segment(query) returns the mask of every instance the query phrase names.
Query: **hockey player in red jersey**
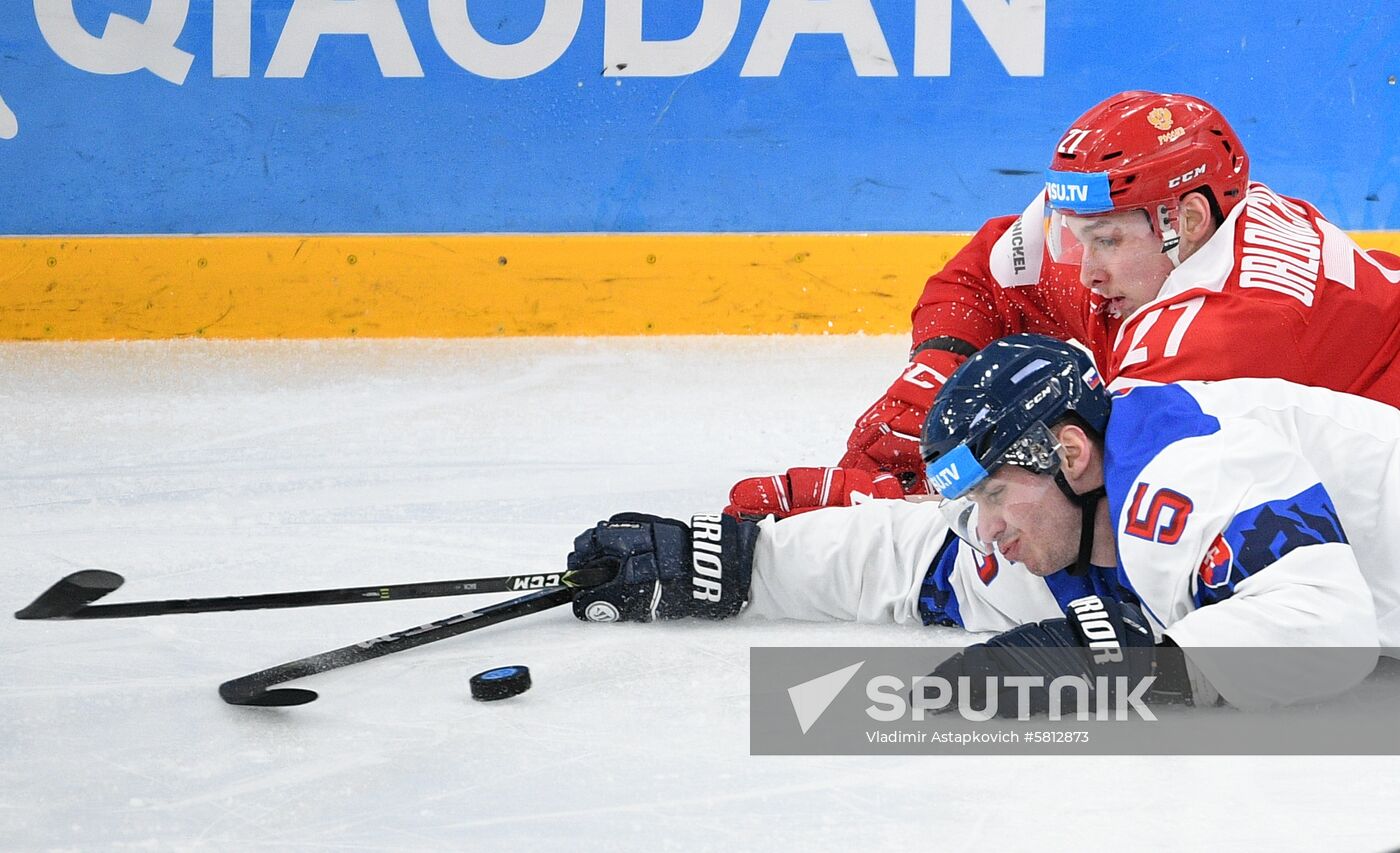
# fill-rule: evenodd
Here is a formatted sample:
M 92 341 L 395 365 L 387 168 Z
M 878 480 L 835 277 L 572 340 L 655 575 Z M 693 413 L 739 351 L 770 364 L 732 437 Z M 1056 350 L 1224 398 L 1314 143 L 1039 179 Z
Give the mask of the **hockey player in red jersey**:
M 1389 368 L 1400 351 L 1400 260 L 1386 253 L 1366 252 L 1310 205 L 1249 181 L 1248 157 L 1236 133 L 1214 107 L 1193 96 L 1128 91 L 1105 100 L 1075 121 L 1058 142 L 1043 190 L 1020 216 L 992 218 L 945 268 L 929 279 L 913 314 L 912 360 L 884 395 L 859 418 L 836 468 L 795 468 L 776 476 L 744 479 L 731 490 L 729 514 L 752 516 L 788 514 L 850 503 L 852 493 L 884 498 L 925 492 L 917 439 L 928 408 L 948 375 L 967 357 L 996 338 L 1025 331 L 1078 340 L 1091 351 L 1105 378 L 1120 386 L 1143 381 L 1272 377 L 1354 393 L 1400 407 L 1400 371 Z

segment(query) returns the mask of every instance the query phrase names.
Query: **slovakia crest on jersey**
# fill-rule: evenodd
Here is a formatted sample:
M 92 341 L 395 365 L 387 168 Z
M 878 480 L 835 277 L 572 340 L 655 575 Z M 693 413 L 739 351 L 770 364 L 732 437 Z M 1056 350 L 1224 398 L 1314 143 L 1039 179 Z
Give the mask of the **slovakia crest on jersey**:
M 1228 583 L 1230 579 L 1233 562 L 1233 551 L 1224 535 L 1220 534 L 1214 540 L 1200 566 L 1199 573 L 1200 582 L 1207 588 L 1216 589 Z

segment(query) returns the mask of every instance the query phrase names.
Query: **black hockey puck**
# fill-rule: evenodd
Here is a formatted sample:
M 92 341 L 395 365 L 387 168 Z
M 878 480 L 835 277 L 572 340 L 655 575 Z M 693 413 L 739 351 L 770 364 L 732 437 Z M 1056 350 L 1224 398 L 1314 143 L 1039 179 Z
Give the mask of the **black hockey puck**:
M 507 698 L 521 694 L 531 687 L 531 680 L 528 668 L 524 666 L 507 666 L 489 670 L 475 675 L 469 680 L 472 698 L 482 701 L 492 701 Z

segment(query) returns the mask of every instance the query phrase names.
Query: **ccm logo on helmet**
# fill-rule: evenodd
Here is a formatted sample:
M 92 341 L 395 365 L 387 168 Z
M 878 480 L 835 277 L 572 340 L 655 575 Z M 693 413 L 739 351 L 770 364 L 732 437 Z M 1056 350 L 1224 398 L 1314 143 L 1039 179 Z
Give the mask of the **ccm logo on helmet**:
M 1178 177 L 1171 179 L 1168 184 L 1168 188 L 1174 188 L 1180 185 L 1204 174 L 1207 167 L 1203 164 L 1191 171 Z
M 722 585 L 722 550 L 721 546 L 722 528 L 721 517 L 717 515 L 694 515 L 692 519 L 692 597 L 702 601 L 717 602 L 721 601 Z
M 1047 385 L 1033 397 L 1024 404 L 1024 408 L 1028 411 L 1031 411 L 1056 389 L 1053 383 Z

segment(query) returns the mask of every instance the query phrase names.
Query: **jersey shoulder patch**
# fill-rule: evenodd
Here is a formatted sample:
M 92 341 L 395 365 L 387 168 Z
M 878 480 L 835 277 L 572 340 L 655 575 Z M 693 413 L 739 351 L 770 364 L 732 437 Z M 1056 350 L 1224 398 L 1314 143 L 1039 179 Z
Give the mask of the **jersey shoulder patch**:
M 1044 236 L 1041 228 L 1044 200 L 1042 191 L 1032 201 L 1025 210 L 993 244 L 988 262 L 993 277 L 1002 288 L 1027 286 L 1036 284 L 1041 276 L 1042 256 L 1044 249 Z
M 1317 544 L 1348 543 L 1337 511 L 1324 487 L 1319 483 L 1292 497 L 1271 501 L 1237 512 L 1225 530 L 1216 537 L 1192 580 L 1192 597 L 1197 608 L 1232 597 L 1238 583 L 1263 570 L 1296 548 Z

